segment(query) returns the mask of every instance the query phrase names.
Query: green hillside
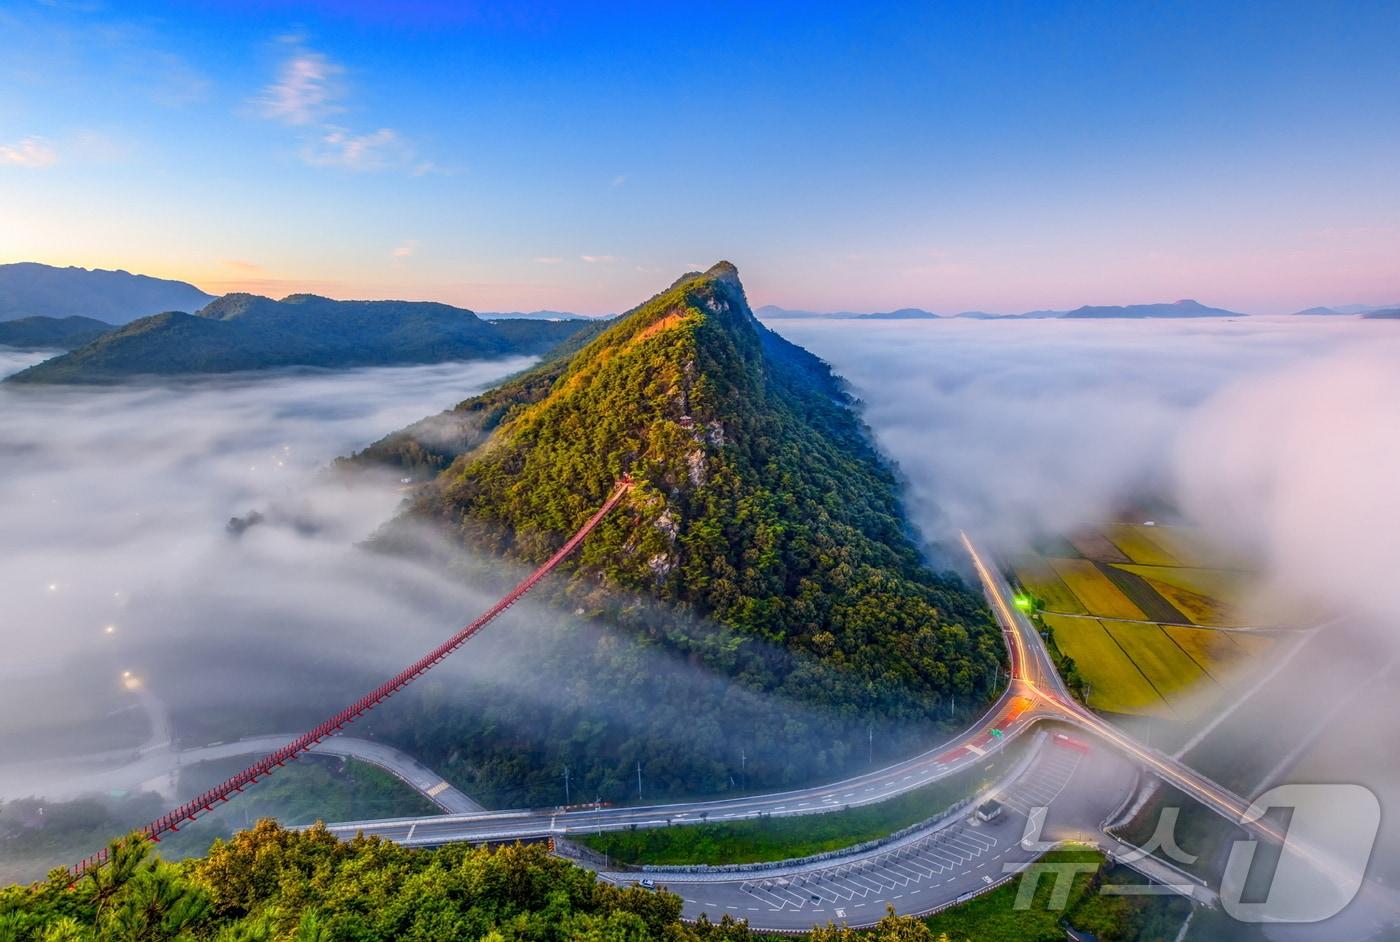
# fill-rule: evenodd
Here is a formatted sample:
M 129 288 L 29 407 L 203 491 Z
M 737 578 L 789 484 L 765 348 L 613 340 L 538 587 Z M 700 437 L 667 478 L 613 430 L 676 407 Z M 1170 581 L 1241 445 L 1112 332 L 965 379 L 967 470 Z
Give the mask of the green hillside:
M 566 575 L 536 592 L 558 614 L 526 624 L 497 626 L 474 657 L 492 661 L 498 682 L 459 683 L 431 678 L 373 726 L 489 803 L 512 804 L 559 800 L 561 766 L 571 765 L 578 794 L 618 801 L 636 795 L 635 764 L 646 766 L 647 795 L 713 793 L 831 778 L 925 743 L 987 703 L 1001 642 L 979 598 L 957 580 L 928 571 L 908 530 L 893 471 L 874 449 L 848 395 L 823 362 L 757 324 L 732 265 L 691 276 L 615 321 L 570 358 L 547 363 L 500 388 L 373 447 L 356 460 L 422 471 L 447 460 L 443 440 L 459 455 L 416 500 L 409 515 L 378 538 L 380 547 L 396 547 L 415 522 L 435 522 L 474 551 L 463 581 L 491 586 L 502 555 L 533 564 L 547 556 L 600 504 L 620 474 L 631 472 L 637 487 L 588 539 Z M 548 677 L 550 698 L 532 689 Z
M 115 329 L 113 325 L 93 318 L 78 316 L 59 317 L 33 316 L 0 322 L 0 345 L 23 349 L 58 349 L 69 350 L 89 343 L 106 333 Z
M 376 301 L 338 301 L 311 295 L 292 295 L 280 301 L 249 294 L 227 294 L 193 314 L 172 311 L 137 320 L 90 343 L 10 377 L 8 381 L 26 383 L 110 383 L 137 376 L 170 376 L 293 367 L 337 368 L 468 360 L 545 352 L 585 326 L 577 322 L 529 321 L 502 326 L 480 319 L 470 311 L 432 302 Z
M 843 666 L 861 688 L 871 683 L 930 701 L 949 691 L 971 692 L 991 664 L 974 639 L 988 627 L 978 602 L 963 587 L 928 573 L 909 535 L 892 473 L 873 448 L 841 385 L 823 362 L 763 327 L 752 317 L 734 267 L 722 262 L 703 275 L 692 276 L 630 313 L 577 354 L 545 397 L 504 422 L 486 448 L 451 467 L 420 511 L 446 516 L 470 544 L 540 562 L 599 504 L 624 471 L 637 481 L 626 513 L 614 515 L 583 548 L 583 569 L 603 572 L 611 585 L 686 604 L 745 634 L 804 650 Z

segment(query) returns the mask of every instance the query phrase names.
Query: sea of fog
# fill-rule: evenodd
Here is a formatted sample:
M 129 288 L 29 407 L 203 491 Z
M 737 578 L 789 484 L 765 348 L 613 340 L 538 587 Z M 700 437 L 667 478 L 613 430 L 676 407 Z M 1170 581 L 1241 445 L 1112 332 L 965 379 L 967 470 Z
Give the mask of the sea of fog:
M 1373 605 L 1375 590 L 1400 563 L 1400 502 L 1393 499 L 1393 476 L 1400 450 L 1400 324 L 1351 318 L 1252 317 L 1233 319 L 1099 321 L 1089 320 L 858 322 L 779 322 L 779 332 L 828 360 L 863 402 L 867 421 L 908 482 L 911 513 L 926 538 L 938 545 L 963 528 L 995 548 L 1011 551 L 1036 532 L 1058 533 L 1098 521 L 1147 493 L 1165 498 L 1224 545 L 1338 608 L 1359 604 L 1386 618 L 1390 604 Z
M 393 515 L 402 498 L 393 479 L 354 484 L 322 473 L 331 460 L 490 386 L 530 361 L 286 374 L 116 388 L 0 387 L 0 798 L 6 762 L 135 747 L 173 714 L 187 743 L 290 730 L 342 705 L 346 697 L 409 661 L 486 606 L 488 593 L 409 562 L 367 552 L 357 544 Z M 1386 587 L 1400 560 L 1400 506 L 1391 496 L 1400 440 L 1400 325 L 1347 319 L 1253 318 L 1229 321 L 779 322 L 778 331 L 829 360 L 863 402 L 866 419 L 908 483 L 914 520 L 935 548 L 962 527 L 997 549 L 1013 548 L 1031 532 L 1090 523 L 1147 488 L 1167 494 L 1189 517 L 1247 552 L 1277 579 L 1337 610 L 1352 610 L 1389 646 L 1394 627 Z M 42 357 L 0 351 L 0 372 L 14 372 Z M 500 677 L 532 697 L 549 695 L 536 677 Z M 235 536 L 226 524 L 253 511 L 265 521 Z M 484 670 L 490 642 L 457 657 Z M 521 620 L 549 618 L 548 611 L 526 605 Z M 129 691 L 150 692 L 135 711 Z
M 0 386 L 0 637 L 0 761 L 129 746 L 143 725 L 106 714 L 132 700 L 122 690 L 158 691 L 161 701 L 147 706 L 187 712 L 204 705 L 229 721 L 208 727 L 207 739 L 267 731 L 280 703 L 300 720 L 299 706 L 326 710 L 345 696 L 344 674 L 374 676 L 405 660 L 483 602 L 469 587 L 452 585 L 414 566 L 366 552 L 356 545 L 392 516 L 401 499 L 396 480 L 366 479 L 354 485 L 324 472 L 329 462 L 391 431 L 479 392 L 533 361 L 518 358 L 497 362 L 227 378 L 114 388 Z M 41 358 L 37 355 L 0 353 L 0 366 L 10 373 Z M 263 522 L 235 535 L 228 522 L 260 513 Z M 65 724 L 102 729 L 65 743 Z

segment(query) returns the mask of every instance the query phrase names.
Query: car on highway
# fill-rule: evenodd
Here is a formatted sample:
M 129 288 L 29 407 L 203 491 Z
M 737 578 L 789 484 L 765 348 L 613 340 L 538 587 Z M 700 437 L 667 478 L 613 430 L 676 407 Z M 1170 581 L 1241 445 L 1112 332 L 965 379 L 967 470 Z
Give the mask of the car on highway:
M 656 889 L 656 884 L 654 880 L 650 879 L 640 879 L 637 884 L 640 887 L 644 889 L 652 890 Z

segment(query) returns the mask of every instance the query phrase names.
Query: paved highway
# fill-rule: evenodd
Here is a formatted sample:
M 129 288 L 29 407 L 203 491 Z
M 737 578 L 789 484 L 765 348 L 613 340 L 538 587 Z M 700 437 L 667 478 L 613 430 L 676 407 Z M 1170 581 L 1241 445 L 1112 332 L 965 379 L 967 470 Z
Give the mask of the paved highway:
M 1092 733 L 1119 755 L 1157 775 L 1234 823 L 1242 821 L 1249 802 L 1172 758 L 1145 747 L 1077 703 L 1069 693 L 1033 623 L 1010 604 L 1010 587 L 964 534 L 963 540 L 1007 643 L 1013 676 L 1005 693 L 974 727 L 937 749 L 868 774 L 822 786 L 760 796 L 622 808 L 525 810 L 356 822 L 334 825 L 331 829 L 348 837 L 362 831 L 411 845 L 429 845 L 461 840 L 507 840 L 627 828 L 814 813 L 881 801 L 939 779 L 974 762 L 1044 720 L 1061 720 Z M 721 891 L 712 875 L 668 874 L 666 883 L 686 900 L 686 915 L 735 913 L 769 929 L 807 927 L 816 917 L 861 922 L 859 909 L 894 904 L 903 911 L 925 912 L 975 891 L 993 862 L 1021 865 L 1039 852 L 1001 841 L 968 859 L 965 866 L 942 869 L 933 865 L 934 855 L 920 851 L 916 856 L 934 871 L 906 893 L 896 893 L 897 886 L 861 890 L 843 877 L 832 899 L 819 889 L 806 896 L 786 885 L 780 894 L 746 879 L 718 881 L 729 888 Z M 1258 836 L 1281 843 L 1283 834 L 1267 821 L 1248 826 Z M 1079 799 L 1115 800 L 1122 791 L 1109 792 L 1090 783 Z M 814 864 L 792 875 L 806 886 L 829 871 Z M 1096 826 L 1086 837 L 1099 837 Z M 874 869 L 885 865 L 866 861 Z
M 347 837 L 362 832 L 417 846 L 464 840 L 505 840 L 642 827 L 661 827 L 673 824 L 728 821 L 767 815 L 775 817 L 815 813 L 876 803 L 946 777 L 997 752 L 1032 725 L 1027 705 L 1009 691 L 969 730 L 933 750 L 876 771 L 826 785 L 755 796 L 627 807 L 534 809 L 351 822 L 332 825 L 330 829 Z
M 941 779 L 996 752 L 1039 720 L 1063 717 L 1062 702 L 1073 703 L 1039 637 L 1029 623 L 999 617 L 1011 654 L 1013 680 L 1002 696 L 980 720 L 957 737 L 922 754 L 869 773 L 836 782 L 786 792 L 736 798 L 599 809 L 526 809 L 486 813 L 347 822 L 331 826 L 333 831 L 349 836 L 361 832 L 419 846 L 462 840 L 510 840 L 637 827 L 661 827 L 674 824 L 815 813 L 878 802 Z
M 779 793 L 727 799 L 596 809 L 538 809 L 348 822 L 331 826 L 333 831 L 348 836 L 361 832 L 415 845 L 467 841 L 523 839 L 630 828 L 815 813 L 881 801 L 945 777 L 995 751 L 1041 720 L 1061 720 L 1089 730 L 1134 760 L 1237 823 L 1250 803 L 1176 761 L 1145 747 L 1078 704 L 1066 689 L 1040 636 L 1031 623 L 1008 603 L 1010 589 L 964 534 L 964 543 L 1007 641 L 1013 677 L 1004 694 L 976 724 L 955 739 L 915 757 L 872 772 L 833 783 Z M 1275 841 L 1283 838 L 1265 822 L 1254 827 Z
M 1010 587 L 964 534 L 963 540 L 1007 643 L 1013 678 L 1004 694 L 974 726 L 936 749 L 872 772 L 830 784 L 758 796 L 616 808 L 533 809 L 487 813 L 414 760 L 383 745 L 340 735 L 316 744 L 315 751 L 356 756 L 388 769 L 452 814 L 334 824 L 331 829 L 347 837 L 360 833 L 380 836 L 408 845 L 431 845 L 459 841 L 511 840 L 629 828 L 817 813 L 879 802 L 941 779 L 979 762 L 1044 719 L 1067 722 L 1090 732 L 1124 756 L 1238 824 L 1250 803 L 1172 758 L 1141 745 L 1073 700 L 1032 622 L 1009 604 Z M 965 821 L 898 856 L 881 850 L 845 865 L 845 872 L 815 864 L 765 886 L 743 878 L 716 881 L 712 875 L 668 875 L 666 882 L 686 900 L 686 915 L 737 913 L 767 928 L 807 928 L 820 917 L 861 923 L 890 903 L 902 911 L 925 912 L 996 883 L 1001 877 L 984 872 L 999 865 L 1015 871 L 1041 852 L 994 834 L 1005 827 L 975 830 Z M 181 754 L 181 761 L 199 761 L 278 748 L 284 737 L 261 737 L 244 743 L 222 744 Z M 104 781 L 137 777 L 159 756 L 149 755 L 101 777 L 85 777 L 83 787 L 90 792 Z M 1064 782 L 1045 796 L 1047 775 L 1041 762 L 1014 786 L 1040 794 L 1046 806 L 1060 795 Z M 1283 834 L 1265 821 L 1250 826 L 1257 835 L 1281 843 Z M 1023 824 L 1026 814 L 1012 806 L 1004 824 Z M 1104 788 L 1092 787 L 1078 797 L 1105 801 Z M 897 875 L 922 870 L 928 874 L 901 884 Z M 795 886 L 807 887 L 805 903 Z
M 682 897 L 684 918 L 695 919 L 704 914 L 716 921 L 724 915 L 747 919 L 753 927 L 765 930 L 806 931 L 816 924 L 832 921 L 858 927 L 873 924 L 892 906 L 898 914 L 924 914 L 980 893 L 1018 874 L 1043 853 L 1042 841 L 1078 840 L 1096 842 L 1099 822 L 1114 809 L 1133 782 L 1133 766 L 1105 750 L 1080 751 L 1043 737 L 1029 763 L 978 800 L 996 796 L 1005 811 L 990 823 L 978 820 L 969 809 L 885 845 L 832 859 L 795 865 L 776 865 L 755 871 L 663 873 L 601 872 L 602 879 L 625 885 L 646 877 Z M 1024 842 L 1029 818 L 1040 821 L 1039 841 Z

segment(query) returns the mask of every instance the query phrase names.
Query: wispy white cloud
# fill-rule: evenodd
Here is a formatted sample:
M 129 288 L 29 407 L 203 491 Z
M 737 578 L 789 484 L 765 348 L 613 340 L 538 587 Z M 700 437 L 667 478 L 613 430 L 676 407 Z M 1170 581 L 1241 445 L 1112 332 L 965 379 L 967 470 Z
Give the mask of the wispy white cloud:
M 610 183 L 610 187 L 615 188 L 621 188 L 627 181 L 627 176 L 619 174 L 612 179 Z
M 302 35 L 279 36 L 278 43 L 291 48 L 291 53 L 282 63 L 275 79 L 251 103 L 260 117 L 303 130 L 298 154 L 306 165 L 363 172 L 393 170 L 416 176 L 448 172 L 430 160 L 420 157 L 412 143 L 399 131 L 389 126 L 364 132 L 332 121 L 332 116 L 347 111 L 348 88 L 343 79 L 347 69 L 325 54 L 306 47 Z
M 30 136 L 24 138 L 13 144 L 0 144 L 0 166 L 22 167 L 31 169 L 48 167 L 59 161 L 58 154 L 48 141 L 41 137 Z
M 328 125 L 318 137 L 307 142 L 301 150 L 301 157 L 308 165 L 320 167 L 335 167 L 355 171 L 373 171 L 409 167 L 413 161 L 413 148 L 393 129 L 383 128 L 364 134 L 355 134 L 344 128 Z
M 407 239 L 394 248 L 390 254 L 395 258 L 405 258 L 413 256 L 416 252 L 420 245 L 419 240 L 413 239 Z
M 321 121 L 342 108 L 337 102 L 343 93 L 338 77 L 344 72 L 343 68 L 321 53 L 299 48 L 283 64 L 276 81 L 265 87 L 260 95 L 254 101 L 263 117 L 294 126 L 303 126 Z
M 580 256 L 581 260 L 587 263 L 594 264 L 610 264 L 619 261 L 619 257 L 611 255 L 593 255 L 585 254 Z

